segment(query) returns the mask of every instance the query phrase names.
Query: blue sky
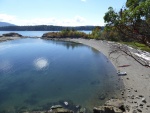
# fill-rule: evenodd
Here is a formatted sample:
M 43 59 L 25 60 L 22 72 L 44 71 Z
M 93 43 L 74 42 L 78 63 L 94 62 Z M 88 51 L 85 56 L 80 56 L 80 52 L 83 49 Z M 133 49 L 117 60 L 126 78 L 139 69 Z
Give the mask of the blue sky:
M 12 23 L 18 25 L 53 25 L 72 26 L 92 25 L 104 25 L 104 21 L 103 18 L 104 14 L 108 11 L 108 7 L 112 6 L 118 12 L 120 8 L 125 5 L 126 1 L 127 0 L 0 0 L 0 21 Z

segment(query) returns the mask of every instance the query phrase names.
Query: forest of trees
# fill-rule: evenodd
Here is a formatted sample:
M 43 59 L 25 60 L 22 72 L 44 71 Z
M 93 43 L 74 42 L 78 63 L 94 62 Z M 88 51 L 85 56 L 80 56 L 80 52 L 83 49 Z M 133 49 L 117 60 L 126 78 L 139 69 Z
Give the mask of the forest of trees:
M 108 8 L 108 12 L 105 13 L 104 20 L 107 23 L 105 29 L 105 36 L 108 38 L 114 38 L 115 40 L 132 41 L 134 41 L 133 40 L 144 44 L 150 47 L 150 0 L 127 0 L 126 5 L 125 7 L 121 8 L 119 12 L 117 12 L 111 7 Z
M 92 30 L 96 27 L 94 26 L 85 26 L 71 27 L 60 26 L 46 25 L 39 25 L 37 26 L 10 26 L 0 27 L 0 31 L 60 31 L 66 29 L 83 30 Z
M 101 34 L 101 33 L 103 29 L 103 27 L 95 26 L 97 27 L 93 28 L 92 33 L 87 34 L 83 32 L 75 30 L 76 29 L 71 29 L 67 28 L 63 30 L 62 30 L 59 32 L 50 32 L 43 34 L 43 36 L 41 37 L 48 38 L 78 38 L 93 39 L 102 39 L 100 38 Z

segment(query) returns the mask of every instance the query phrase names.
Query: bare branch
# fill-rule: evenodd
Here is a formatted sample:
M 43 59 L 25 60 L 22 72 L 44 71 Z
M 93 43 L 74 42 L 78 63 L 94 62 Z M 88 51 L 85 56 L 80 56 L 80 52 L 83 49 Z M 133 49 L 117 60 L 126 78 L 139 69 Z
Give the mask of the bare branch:
M 150 67 L 150 65 L 148 61 L 138 56 L 130 50 L 129 50 L 128 46 L 120 44 L 112 44 L 111 47 L 111 51 L 109 53 L 109 57 L 113 59 L 114 61 L 115 59 L 117 63 L 117 60 L 120 56 L 125 54 L 126 55 L 131 57 L 132 58 L 141 65 L 146 67 Z M 113 54 L 117 54 L 115 53 L 121 53 L 119 54 L 118 55 L 116 58 L 110 56 Z

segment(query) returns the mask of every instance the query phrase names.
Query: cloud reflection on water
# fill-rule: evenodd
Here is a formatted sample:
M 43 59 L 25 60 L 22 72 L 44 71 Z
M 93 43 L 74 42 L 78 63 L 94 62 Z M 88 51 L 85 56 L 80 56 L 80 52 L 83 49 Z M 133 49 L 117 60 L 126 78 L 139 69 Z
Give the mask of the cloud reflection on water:
M 0 61 L 0 71 L 7 71 L 11 70 L 12 66 L 13 65 L 9 62 L 11 61 L 5 60 L 4 61 Z
M 48 60 L 42 57 L 40 58 L 38 58 L 34 60 L 34 65 L 36 68 L 36 69 L 40 70 L 45 68 L 48 67 L 49 63 Z

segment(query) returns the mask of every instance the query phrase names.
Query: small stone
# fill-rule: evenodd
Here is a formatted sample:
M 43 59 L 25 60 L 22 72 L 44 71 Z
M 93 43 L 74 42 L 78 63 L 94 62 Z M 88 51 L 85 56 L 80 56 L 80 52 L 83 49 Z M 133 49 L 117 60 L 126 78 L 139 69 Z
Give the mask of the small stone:
M 126 96 L 130 98 L 130 95 Z
M 106 96 L 105 94 L 101 94 L 98 98 L 101 100 L 103 100 L 107 97 Z
M 134 99 L 134 95 L 133 96 L 132 94 L 131 99 Z
M 126 109 L 129 113 L 130 109 L 130 108 L 127 104 L 126 106 Z
M 142 110 L 141 109 L 137 109 L 138 112 L 142 112 Z
M 139 95 L 139 97 L 145 97 L 143 95 Z
M 147 103 L 145 98 L 142 98 L 142 102 L 145 103 Z
M 143 107 L 143 104 L 138 105 L 141 106 Z
M 129 80 L 129 78 L 125 78 L 128 80 Z
M 139 96 L 135 96 L 136 99 L 139 99 Z
M 137 111 L 135 110 L 133 110 L 133 113 L 137 113 Z
M 124 95 L 124 92 L 121 92 L 121 95 Z
M 133 90 L 136 92 L 137 92 L 137 90 Z
M 81 113 L 85 113 L 86 109 L 85 108 L 81 108 L 79 112 Z M 96 106 L 94 109 L 97 110 Z
M 139 108 L 136 106 L 131 107 L 134 109 L 135 109 Z
M 54 105 L 56 106 L 52 106 L 51 109 L 62 108 L 62 106 L 60 105 Z
M 143 109 L 143 106 L 140 106 L 141 109 Z
M 79 108 L 81 106 L 77 105 L 76 108 Z
M 150 105 L 147 105 L 147 107 L 150 107 Z
M 69 103 L 65 101 L 64 103 L 67 107 L 68 104 Z

